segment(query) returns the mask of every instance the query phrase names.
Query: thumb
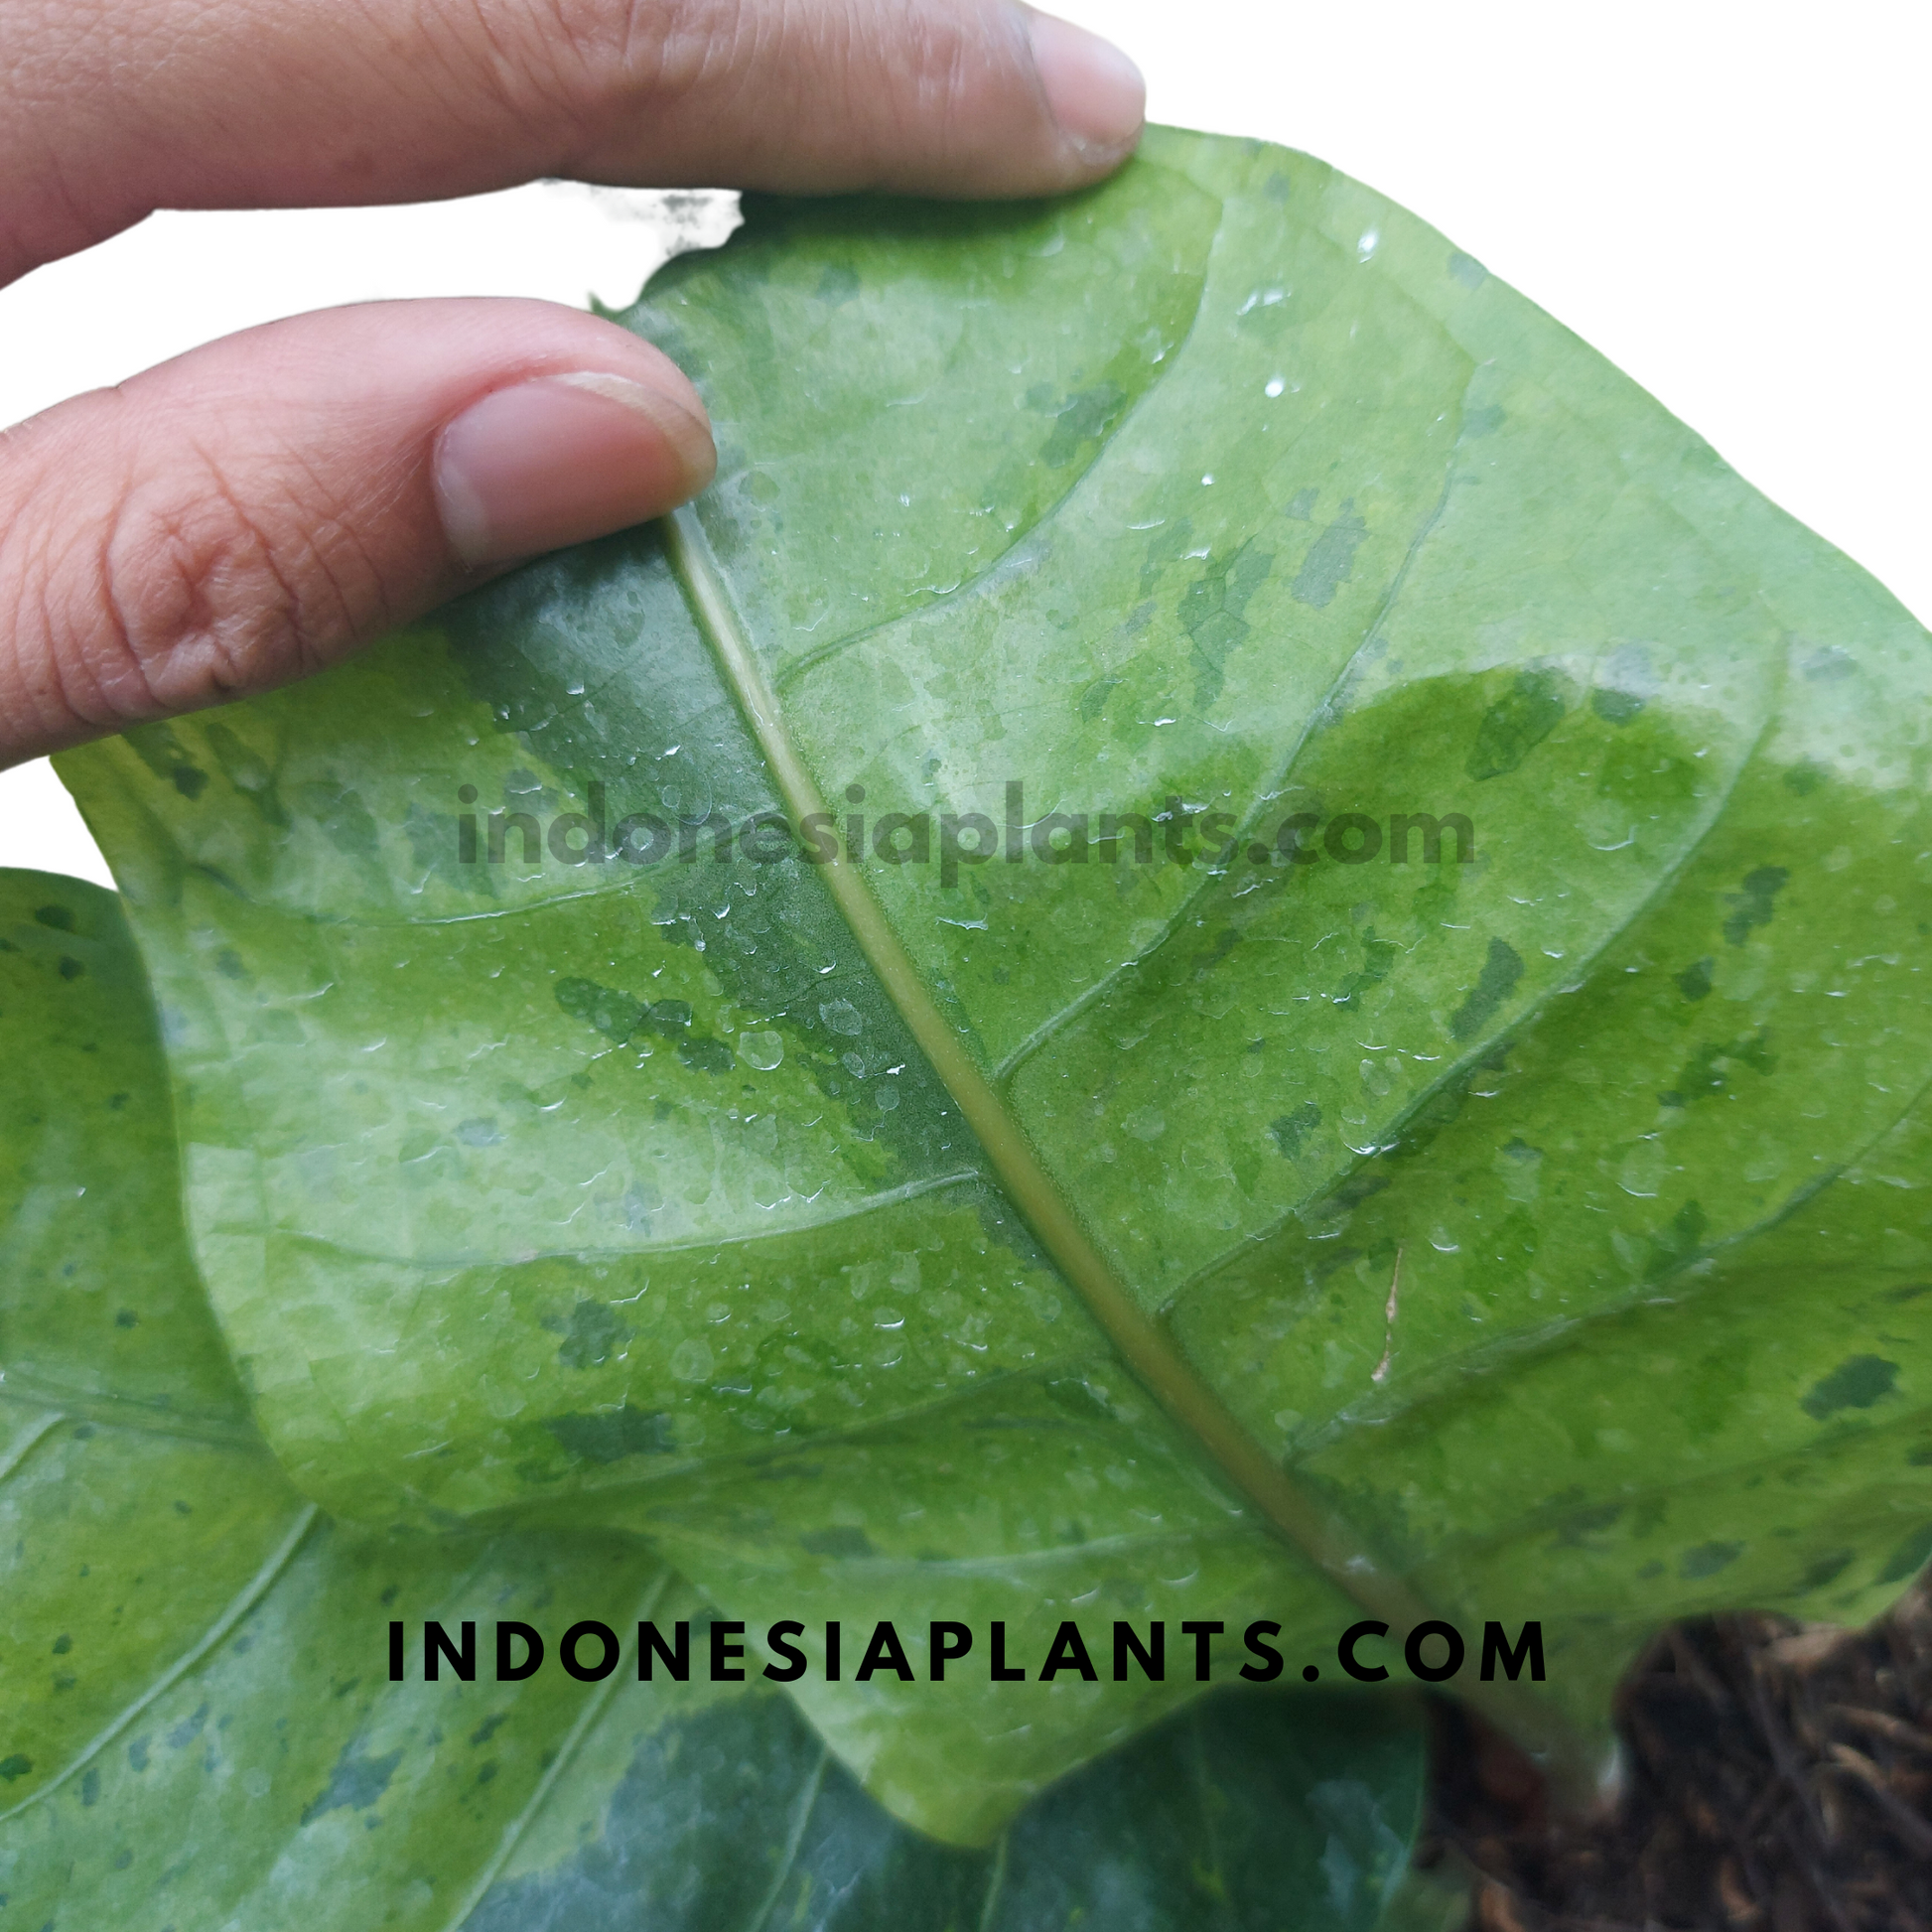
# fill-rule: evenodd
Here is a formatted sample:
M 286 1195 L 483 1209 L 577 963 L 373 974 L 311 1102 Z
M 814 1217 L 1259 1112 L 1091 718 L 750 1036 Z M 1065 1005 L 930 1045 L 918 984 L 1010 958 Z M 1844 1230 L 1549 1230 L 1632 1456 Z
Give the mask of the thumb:
M 658 516 L 705 485 L 716 462 L 701 403 L 668 358 L 617 326 L 549 303 L 475 300 L 374 304 L 307 315 L 228 338 L 0 433 L 0 767 L 143 721 L 246 696 L 321 668 L 517 560 Z

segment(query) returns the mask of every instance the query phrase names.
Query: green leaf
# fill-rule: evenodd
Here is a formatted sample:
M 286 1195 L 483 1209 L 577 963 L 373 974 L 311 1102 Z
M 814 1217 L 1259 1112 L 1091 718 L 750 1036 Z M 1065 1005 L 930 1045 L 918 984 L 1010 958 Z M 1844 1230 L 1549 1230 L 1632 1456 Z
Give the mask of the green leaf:
M 556 1606 L 622 1630 L 638 1615 L 693 1617 L 697 1599 L 633 1542 L 614 1535 L 353 1538 L 308 1508 L 210 1623 L 182 1554 L 143 1534 L 142 1608 L 200 1640 L 177 1666 L 134 1692 L 104 1727 L 52 1740 L 54 1774 L 24 1798 L 0 1784 L 0 1897 L 29 1924 L 145 1924 L 158 1905 L 180 1930 L 302 1922 L 322 1932 L 527 1932 L 527 1928 L 903 1927 L 912 1932 L 1044 1932 L 1104 1920 L 1150 1928 L 1374 1927 L 1396 1893 L 1420 1815 L 1424 1750 L 1415 1717 L 1387 1704 L 1221 1693 L 1075 1774 L 1028 1807 L 989 1852 L 964 1852 L 919 1836 L 876 1806 L 776 1691 L 749 1686 L 636 1682 L 631 1649 L 602 1683 L 578 1684 L 551 1663 L 523 1683 L 487 1682 L 493 1617 L 528 1620 L 557 1640 Z M 138 1442 L 63 1427 L 44 1452 L 31 1492 L 4 1505 L 29 1542 L 24 1576 L 98 1553 L 103 1530 L 55 1511 L 77 1492 L 155 1503 Z M 454 1642 L 470 1616 L 485 1659 L 476 1682 L 386 1679 L 384 1628 L 394 1617 L 443 1619 Z M 264 1518 L 297 1502 L 266 1461 L 222 1450 L 196 1502 L 240 1491 Z M 36 1664 L 101 1670 L 84 1652 L 104 1621 L 98 1587 L 75 1620 L 73 1652 Z
M 130 1353 L 73 1310 L 104 1285 L 88 1268 L 12 1275 L 8 1333 L 64 1340 L 83 1391 L 65 1409 L 0 1382 L 0 1543 L 8 1552 L 0 1652 L 0 1910 L 45 1927 L 276 1925 L 519 1932 L 531 1926 L 991 1928 L 1042 1932 L 1095 1918 L 1150 1927 L 1373 1926 L 1396 1890 L 1419 1814 L 1423 1752 L 1413 1713 L 1331 1700 L 1315 1714 L 1261 1692 L 1199 1706 L 1038 1799 L 986 1854 L 936 1846 L 883 1813 L 767 1685 L 637 1683 L 632 1652 L 601 1683 L 578 1682 L 551 1660 L 522 1682 L 489 1681 L 495 1620 L 520 1619 L 558 1641 L 567 1621 L 703 1618 L 695 1595 L 634 1540 L 607 1532 L 361 1538 L 328 1522 L 293 1490 L 246 1425 L 193 1414 L 154 1382 L 165 1347 L 185 1388 L 220 1388 L 221 1353 L 184 1258 L 160 1057 L 132 947 L 111 895 L 40 874 L 0 873 L 0 1035 L 27 1099 L 5 1121 L 31 1158 L 7 1165 L 0 1223 L 13 1253 L 47 1234 L 47 1204 L 85 1184 L 93 1215 L 146 1263 L 123 1287 L 145 1312 L 171 1311 L 149 1353 Z M 476 1680 L 426 1682 L 417 1640 L 425 1617 L 482 1633 Z M 67 1115 L 97 1085 L 120 1096 L 114 1119 L 60 1137 L 33 1110 L 64 1099 Z M 412 1638 L 405 1677 L 389 1681 L 386 1630 L 397 1618 Z M 62 1097 L 44 1083 L 63 1069 L 84 1075 Z M 125 1215 L 149 1211 L 138 1252 Z
M 134 1404 L 153 1428 L 224 1441 L 246 1427 L 246 1408 L 195 1276 L 180 1210 L 180 1177 L 171 1105 L 147 983 L 114 895 L 68 877 L 0 871 L 0 1041 L 4 1041 L 7 1104 L 0 1116 L 0 1167 L 7 1210 L 0 1224 L 0 1388 L 83 1416 L 107 1419 Z
M 1003 1619 L 1030 1660 L 1074 1613 L 1282 1623 L 1292 1663 L 1367 1610 L 1548 1626 L 1552 1713 L 1600 1725 L 1609 1682 L 1642 1633 L 1669 1616 L 1744 1601 L 1857 1620 L 1883 1605 L 1923 1554 L 1931 1339 L 1923 938 L 1929 932 L 1925 633 L 1852 563 L 1767 504 L 1652 400 L 1442 236 L 1319 163 L 1262 145 L 1159 131 L 1116 181 L 1067 202 L 1018 208 L 756 204 L 730 246 L 673 264 L 630 319 L 694 373 L 718 427 L 720 478 L 692 511 L 523 571 L 357 665 L 64 763 L 127 892 L 170 1020 L 197 1256 L 271 1441 L 291 1476 L 330 1507 L 379 1522 L 491 1512 L 642 1530 L 732 1615 Z M 848 1764 L 900 1816 L 966 1843 L 1193 1686 L 822 1683 L 799 1703 Z M 759 859 L 824 800 L 832 864 Z M 927 819 L 837 862 L 846 813 Z M 991 844 L 969 857 L 938 816 L 981 813 Z

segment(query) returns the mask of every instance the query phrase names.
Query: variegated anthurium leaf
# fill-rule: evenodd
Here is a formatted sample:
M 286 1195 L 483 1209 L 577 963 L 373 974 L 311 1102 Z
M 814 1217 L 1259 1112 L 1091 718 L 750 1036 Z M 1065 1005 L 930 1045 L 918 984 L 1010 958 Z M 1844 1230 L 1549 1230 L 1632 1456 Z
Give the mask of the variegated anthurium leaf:
M 732 1616 L 1003 1620 L 1031 1659 L 1064 1616 L 1280 1621 L 1289 1662 L 1321 1663 L 1356 1616 L 1545 1623 L 1548 1683 L 1515 1687 L 1517 1721 L 1600 1724 L 1610 1678 L 1659 1620 L 1743 1602 L 1856 1621 L 1880 1607 L 1926 1556 L 1932 1511 L 1928 697 L 1926 634 L 1860 569 L 1776 510 L 1617 371 L 1423 223 L 1312 160 L 1263 145 L 1159 130 L 1112 184 L 1044 207 L 759 204 L 730 246 L 673 264 L 628 319 L 694 373 L 719 429 L 719 480 L 671 522 L 528 568 L 317 684 L 69 757 L 64 765 L 121 879 L 170 1025 L 196 1253 L 269 1438 L 297 1486 L 338 1512 L 392 1523 L 502 1516 L 637 1529 Z M 979 1843 L 1039 1786 L 1196 1687 L 988 1681 L 977 1670 L 918 1684 L 802 1682 L 800 1705 L 872 1791 L 934 1834 Z
M 768 1684 L 637 1683 L 634 1656 L 597 1683 L 547 1664 L 520 1682 L 489 1681 L 494 1621 L 516 1619 L 558 1641 L 564 1621 L 706 1620 L 699 1599 L 634 1538 L 606 1530 L 358 1536 L 331 1523 L 291 1486 L 237 1408 L 232 1374 L 185 1254 L 164 1071 L 140 969 L 114 897 L 72 880 L 0 872 L 0 1037 L 11 1076 L 0 1124 L 0 1239 L 7 1262 L 0 1373 L 0 1915 L 47 1932 L 311 1926 L 315 1932 L 506 1932 L 801 1928 L 808 1932 L 1050 1932 L 1089 1923 L 1251 1932 L 1386 1923 L 1420 1810 L 1423 1752 L 1415 1713 L 1252 1692 L 1193 1707 L 1036 1799 L 988 1853 L 936 1845 L 880 1810 Z M 479 1677 L 426 1682 L 414 1639 L 425 1618 L 481 1628 Z M 411 1638 L 404 1678 L 389 1681 L 386 1630 L 402 1618 Z

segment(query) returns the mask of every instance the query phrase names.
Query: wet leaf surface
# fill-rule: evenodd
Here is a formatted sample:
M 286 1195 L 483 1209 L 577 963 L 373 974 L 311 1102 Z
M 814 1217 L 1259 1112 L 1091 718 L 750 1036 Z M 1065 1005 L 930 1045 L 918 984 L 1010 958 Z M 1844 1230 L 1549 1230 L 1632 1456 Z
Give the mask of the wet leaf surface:
M 227 1398 L 226 1360 L 184 1254 L 161 1059 L 133 949 L 113 897 L 73 881 L 0 872 L 0 1034 L 11 1069 L 69 1076 L 64 1095 L 30 1083 L 9 1088 L 0 1225 L 13 1253 L 44 1253 L 49 1219 L 83 1184 L 99 1218 L 62 1249 L 75 1265 L 11 1273 L 0 1366 L 0 1913 L 45 1928 L 288 1926 L 489 1932 L 632 1927 L 1046 1931 L 1092 1923 L 1150 1928 L 1372 1927 L 1399 1886 L 1422 1799 L 1418 1715 L 1397 1705 L 1221 1693 L 1089 1764 L 1028 1806 L 989 1851 L 962 1851 L 921 1837 L 878 1806 L 770 1686 L 636 1681 L 634 1621 L 709 1621 L 698 1596 L 635 1539 L 606 1531 L 368 1535 L 332 1523 L 295 1491 Z M 587 1683 L 557 1667 L 566 1624 L 581 1618 L 621 1633 L 621 1669 Z M 490 1681 L 498 1622 L 548 1631 L 548 1664 L 520 1681 Z M 118 1350 L 87 1319 L 109 1288 L 151 1319 L 149 1352 Z M 431 1617 L 477 1660 L 474 1680 L 426 1680 L 421 1635 Z M 112 1123 L 71 1131 L 94 1088 L 121 1096 Z M 58 1343 L 70 1351 L 72 1402 L 57 1406 L 49 1370 Z M 405 1674 L 389 1680 L 390 1620 L 406 1623 Z M 29 1395 L 14 1380 L 27 1349 L 39 1374 Z M 92 1245 L 101 1228 L 122 1230 L 118 1251 Z
M 1603 360 L 1421 222 L 1315 162 L 1262 145 L 1160 132 L 1114 185 L 1041 208 L 759 205 L 727 249 L 673 265 L 629 319 L 695 372 L 719 430 L 719 482 L 674 522 L 538 564 L 312 686 L 71 755 L 63 763 L 122 881 L 168 1023 L 196 1257 L 268 1440 L 301 1492 L 379 1526 L 496 1517 L 639 1532 L 732 1616 L 1005 1618 L 1033 1658 L 1067 1615 L 1274 1617 L 1300 1662 L 1389 1589 L 1464 1625 L 1544 1619 L 1552 1710 L 1600 1727 L 1614 1676 L 1664 1618 L 1746 1603 L 1856 1622 L 1883 1607 L 1923 1559 L 1928 1355 L 1926 636 L 1879 587 L 1765 501 Z M 1056 1682 L 801 1685 L 799 1707 L 875 1796 L 940 1837 L 981 1845 L 1047 1783 L 1194 1693 Z M 825 808 L 816 864 L 770 828 Z

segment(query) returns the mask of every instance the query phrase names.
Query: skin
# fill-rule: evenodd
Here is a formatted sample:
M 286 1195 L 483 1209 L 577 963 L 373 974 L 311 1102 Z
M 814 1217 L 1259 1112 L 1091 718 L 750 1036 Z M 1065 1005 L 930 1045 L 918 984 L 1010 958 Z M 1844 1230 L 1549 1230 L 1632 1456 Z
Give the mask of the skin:
M 546 176 L 609 184 L 1004 197 L 1061 192 L 1111 173 L 1139 139 L 1140 76 L 1103 42 L 1002 0 L 0 0 L 0 285 L 129 227 L 156 209 L 395 204 L 483 192 Z M 715 457 L 697 393 L 667 358 L 611 323 L 546 302 L 479 300 L 366 304 L 302 316 L 232 336 L 0 432 L 0 767 L 142 722 L 239 698 L 322 668 L 524 556 L 661 514 L 708 483 Z

